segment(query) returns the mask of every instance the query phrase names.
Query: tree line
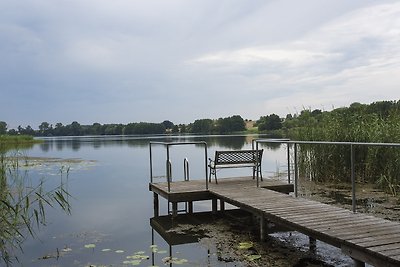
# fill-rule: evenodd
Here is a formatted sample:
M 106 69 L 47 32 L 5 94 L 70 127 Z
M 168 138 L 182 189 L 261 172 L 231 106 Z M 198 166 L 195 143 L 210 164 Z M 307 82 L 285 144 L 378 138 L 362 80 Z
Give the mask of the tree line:
M 82 125 L 78 122 L 74 121 L 70 124 L 64 125 L 61 123 L 57 123 L 54 125 L 47 122 L 42 122 L 37 129 L 34 129 L 29 125 L 25 127 L 19 126 L 15 129 L 8 129 L 6 122 L 0 120 L 0 136 L 5 134 L 12 135 L 48 136 L 76 136 L 99 135 L 131 135 L 177 133 L 205 133 L 210 134 L 214 133 L 223 134 L 244 131 L 246 130 L 245 121 L 242 117 L 238 115 L 224 118 L 220 118 L 216 120 L 208 119 L 200 119 L 188 124 L 175 124 L 168 120 L 158 123 L 143 122 L 123 124 L 106 124 L 94 123 L 91 125 Z
M 255 131 L 261 133 L 271 133 L 277 136 L 301 140 L 358 141 L 378 141 L 382 142 L 400 140 L 395 133 L 384 135 L 382 131 L 372 133 L 372 129 L 378 129 L 382 127 L 397 128 L 388 125 L 388 120 L 400 121 L 400 116 L 397 112 L 400 108 L 400 101 L 379 101 L 368 104 L 361 104 L 356 102 L 347 107 L 336 108 L 331 111 L 323 111 L 319 109 L 311 110 L 306 109 L 297 114 L 288 114 L 283 118 L 273 113 L 269 115 L 262 116 L 253 123 Z M 35 130 L 29 125 L 25 127 L 19 126 L 15 129 L 8 129 L 6 122 L 0 120 L 0 134 L 42 136 L 71 136 L 94 135 L 114 135 L 147 134 L 182 133 L 225 134 L 247 131 L 246 123 L 252 120 L 245 120 L 238 114 L 233 116 L 215 119 L 198 119 L 188 124 L 175 124 L 168 120 L 158 123 L 145 122 L 122 124 L 106 124 L 94 123 L 90 125 L 82 125 L 76 121 L 64 126 L 62 123 L 51 124 L 43 121 Z

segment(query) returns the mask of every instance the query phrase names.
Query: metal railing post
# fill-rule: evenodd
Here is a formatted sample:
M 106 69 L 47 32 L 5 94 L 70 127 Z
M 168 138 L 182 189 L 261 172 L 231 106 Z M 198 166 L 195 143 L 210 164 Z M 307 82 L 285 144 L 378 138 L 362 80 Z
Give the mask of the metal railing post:
M 352 193 L 352 210 L 355 214 L 356 210 L 356 191 L 355 174 L 355 153 L 353 144 L 350 145 L 351 149 L 351 175 Z
M 169 150 L 169 145 L 167 145 L 167 153 L 166 168 L 166 172 L 168 188 L 168 192 L 170 192 L 170 184 L 172 171 L 171 170 L 172 167 L 171 164 Z
M 256 173 L 257 187 L 259 187 L 259 180 L 258 165 L 258 142 L 256 142 L 256 152 L 257 150 L 256 155 L 256 161 L 257 165 L 256 169 Z
M 290 162 L 290 145 L 291 144 L 287 143 L 287 156 L 288 172 L 288 184 L 292 183 L 291 182 L 291 177 Z
M 204 144 L 205 154 L 205 159 L 204 157 L 205 164 L 206 184 L 206 189 L 207 191 L 209 187 L 208 182 L 208 172 L 207 159 L 208 155 L 207 152 L 208 154 L 207 150 L 208 152 L 207 144 L 206 142 L 202 143 Z
M 184 163 L 183 161 L 184 167 L 184 179 L 185 181 L 189 181 L 190 180 L 189 173 L 189 162 L 187 158 L 184 158 Z
M 150 182 L 153 183 L 153 172 L 152 157 L 152 146 L 150 142 L 149 146 L 150 158 Z
M 294 174 L 295 174 L 294 181 L 294 191 L 295 197 L 298 197 L 298 162 L 297 147 L 297 143 L 294 143 Z

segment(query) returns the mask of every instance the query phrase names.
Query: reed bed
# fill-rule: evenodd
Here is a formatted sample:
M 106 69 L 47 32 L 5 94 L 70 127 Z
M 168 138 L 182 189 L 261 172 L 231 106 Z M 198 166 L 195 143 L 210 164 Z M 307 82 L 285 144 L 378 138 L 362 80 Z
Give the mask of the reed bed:
M 376 112 L 368 112 L 368 108 L 342 108 L 328 112 L 314 113 L 310 111 L 304 111 L 290 123 L 296 127 L 291 127 L 288 132 L 291 139 L 309 141 L 367 142 L 376 143 L 400 143 L 400 111 L 397 105 L 384 114 Z M 341 183 L 349 182 L 351 174 L 351 158 L 350 145 L 300 145 L 298 150 L 299 172 L 301 176 L 317 182 L 332 182 Z M 357 183 L 372 183 L 392 195 L 400 195 L 400 147 L 384 147 L 355 145 L 355 166 Z

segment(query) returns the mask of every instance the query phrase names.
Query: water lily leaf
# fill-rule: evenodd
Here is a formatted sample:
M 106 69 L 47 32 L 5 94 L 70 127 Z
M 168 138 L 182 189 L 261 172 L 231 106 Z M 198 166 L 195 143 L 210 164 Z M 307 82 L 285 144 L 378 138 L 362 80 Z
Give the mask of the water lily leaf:
M 247 259 L 251 261 L 256 260 L 261 258 L 261 255 L 249 255 L 248 254 Z
M 125 258 L 130 259 L 135 259 L 146 260 L 150 258 L 150 257 L 146 255 L 141 255 L 138 254 L 134 255 L 128 256 Z
M 123 261 L 123 264 L 129 265 L 136 266 L 141 264 L 141 260 L 132 260 L 130 261 Z
M 115 253 L 120 253 L 118 254 L 123 253 L 125 252 L 122 250 L 116 250 Z
M 70 248 L 66 248 L 68 247 L 62 249 L 63 252 L 69 252 L 73 250 Z
M 88 244 L 84 245 L 84 247 L 90 249 L 90 248 L 94 248 L 97 246 L 94 244 Z
M 181 265 L 188 262 L 188 260 L 186 259 L 173 259 L 172 263 L 174 263 L 178 265 Z
M 150 245 L 150 248 L 153 253 L 157 253 L 158 249 L 158 246 L 156 245 Z
M 136 252 L 134 253 L 136 254 L 145 254 L 145 251 L 138 251 Z
M 103 252 L 108 252 L 112 250 L 107 248 L 105 249 L 100 250 Z
M 251 242 L 240 242 L 238 248 L 241 249 L 249 249 L 253 247 L 253 243 Z
M 160 250 L 156 252 L 159 254 L 165 254 L 168 252 L 165 250 Z

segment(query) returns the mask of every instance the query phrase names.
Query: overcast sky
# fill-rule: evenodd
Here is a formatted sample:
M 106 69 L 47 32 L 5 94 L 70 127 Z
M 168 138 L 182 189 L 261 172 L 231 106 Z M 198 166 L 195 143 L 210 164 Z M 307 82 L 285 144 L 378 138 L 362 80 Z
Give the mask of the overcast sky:
M 176 0 L 140 0 L 0 0 L 0 120 L 8 123 L 10 128 L 30 125 L 36 129 L 41 122 L 70 124 L 73 120 L 85 124 L 100 123 L 159 122 L 170 120 L 175 123 L 188 123 L 201 118 L 217 118 L 239 114 L 245 119 L 255 119 L 273 113 L 283 116 L 299 112 L 305 108 L 329 110 L 356 102 L 367 103 L 383 100 L 398 100 L 400 87 L 400 1 L 336 0 L 269 1 L 265 0 Z

